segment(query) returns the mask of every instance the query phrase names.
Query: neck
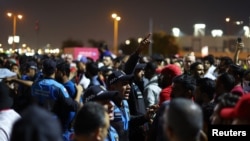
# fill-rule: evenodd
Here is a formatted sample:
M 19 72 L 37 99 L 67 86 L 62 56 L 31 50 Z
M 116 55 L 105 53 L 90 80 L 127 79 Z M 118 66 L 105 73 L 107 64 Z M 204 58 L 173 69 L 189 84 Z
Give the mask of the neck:
M 65 83 L 69 81 L 69 78 L 65 76 L 63 78 L 63 83 Z

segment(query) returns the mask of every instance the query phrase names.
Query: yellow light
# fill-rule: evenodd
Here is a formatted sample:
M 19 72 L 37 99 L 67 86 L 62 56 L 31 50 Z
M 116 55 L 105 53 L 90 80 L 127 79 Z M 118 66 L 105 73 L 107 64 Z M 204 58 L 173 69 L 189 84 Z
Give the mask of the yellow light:
M 111 17 L 115 19 L 117 16 L 116 12 L 115 14 L 114 12 L 111 16 L 113 16 Z
M 231 21 L 230 20 L 230 18 L 228 17 L 224 20 L 227 22 Z
M 18 18 L 21 19 L 24 17 L 21 15 L 17 15 Z
M 8 11 L 7 16 L 11 17 L 12 15 L 13 14 L 9 12 Z

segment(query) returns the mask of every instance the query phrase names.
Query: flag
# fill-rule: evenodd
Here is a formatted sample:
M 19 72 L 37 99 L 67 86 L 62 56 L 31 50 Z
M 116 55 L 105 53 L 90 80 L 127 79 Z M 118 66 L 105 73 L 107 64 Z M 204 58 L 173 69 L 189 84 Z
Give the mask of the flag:
M 35 22 L 35 30 L 38 31 L 39 31 L 40 27 L 39 25 L 39 21 L 37 19 Z

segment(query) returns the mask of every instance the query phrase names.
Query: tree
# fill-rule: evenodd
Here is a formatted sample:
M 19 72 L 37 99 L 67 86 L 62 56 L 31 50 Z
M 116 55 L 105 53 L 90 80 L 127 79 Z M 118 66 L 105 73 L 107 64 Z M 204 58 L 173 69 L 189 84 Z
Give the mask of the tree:
M 178 53 L 180 48 L 179 45 L 178 45 L 175 37 L 171 35 L 165 34 L 167 33 L 160 31 L 162 32 L 159 32 L 153 33 L 152 40 L 153 44 L 152 42 L 152 53 L 161 54 L 165 55 L 163 56 L 167 56 L 171 55 L 176 54 Z
M 164 56 L 170 56 L 179 53 L 180 49 L 180 48 L 177 42 L 176 37 L 172 36 L 173 35 L 168 35 L 168 34 L 162 31 L 158 32 L 156 32 L 152 34 L 152 54 L 160 54 Z M 125 44 L 126 43 L 120 44 L 120 48 L 123 52 L 126 55 L 131 54 L 139 45 L 137 39 L 133 38 L 129 38 L 129 43 Z M 146 50 L 142 52 L 142 54 L 147 55 L 150 53 L 148 52 L 150 51 Z
M 70 38 L 68 39 L 64 41 L 63 41 L 62 45 L 62 49 L 66 48 L 67 47 L 83 47 L 84 45 L 82 41 L 78 40 L 74 40 Z
M 98 41 L 93 39 L 89 39 L 88 42 L 89 45 L 93 47 L 98 47 L 103 44 L 106 44 L 106 42 L 102 40 Z
M 130 41 L 126 43 L 120 44 L 119 49 L 122 50 L 123 54 L 126 55 L 132 54 L 139 45 L 138 41 L 134 38 L 129 38 L 128 41 Z

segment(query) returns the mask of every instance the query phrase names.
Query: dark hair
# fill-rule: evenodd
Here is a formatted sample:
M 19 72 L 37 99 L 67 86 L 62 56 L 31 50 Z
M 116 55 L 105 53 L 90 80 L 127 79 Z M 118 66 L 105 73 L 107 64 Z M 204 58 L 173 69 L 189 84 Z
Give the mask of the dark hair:
M 156 72 L 157 64 L 154 62 L 150 62 L 146 63 L 146 65 L 144 69 L 147 70 L 149 70 L 154 73 Z
M 244 74 L 244 70 L 242 66 L 234 64 L 230 64 L 230 70 L 231 70 L 233 75 L 239 75 L 240 77 L 240 79 L 242 79 Z
M 208 60 L 207 61 L 212 65 L 215 63 L 215 59 L 213 55 L 208 55 L 204 57 L 203 60 L 204 61 Z
M 68 77 L 70 76 L 70 64 L 66 63 L 68 62 L 62 61 L 64 62 L 60 62 L 59 65 L 58 63 L 56 67 L 58 68 L 56 69 L 62 72 L 65 72 Z
M 183 85 L 184 87 L 185 88 L 189 90 L 194 91 L 196 87 L 196 79 L 193 77 L 187 74 L 183 74 L 178 76 L 177 76 L 173 78 L 173 82 L 175 83 L 179 83 Z
M 75 134 L 78 135 L 87 135 L 91 133 L 97 129 L 101 127 L 104 127 L 106 123 L 105 122 L 105 115 L 106 111 L 104 107 L 100 104 L 96 102 L 88 102 L 84 104 L 84 105 L 79 111 L 76 116 L 75 122 L 73 126 Z
M 190 65 L 190 71 L 193 71 L 197 69 L 195 68 L 199 65 L 204 65 L 200 62 L 197 61 L 193 63 Z
M 24 110 L 21 114 L 21 118 L 16 121 L 13 126 L 12 133 L 10 139 L 10 141 L 21 141 L 19 140 L 26 141 L 62 141 L 62 138 L 61 125 L 58 119 L 53 114 L 46 110 L 42 108 L 35 105 L 32 105 Z
M 218 75 L 217 82 L 219 80 L 220 83 L 224 83 L 222 84 L 226 87 L 225 88 L 228 92 L 232 90 L 235 85 L 235 78 L 230 74 L 226 72 L 224 73 L 222 73 L 219 77 Z
M 216 84 L 215 81 L 209 78 L 202 78 L 197 81 L 197 85 L 200 87 L 200 91 L 202 94 L 206 94 L 211 101 L 214 97 L 215 89 Z
M 233 62 L 232 58 L 228 57 L 229 56 L 225 56 L 220 58 L 220 62 L 224 61 L 224 64 L 230 66 L 228 65 L 233 64 Z
M 236 95 L 237 94 L 227 93 L 223 93 L 222 95 L 218 97 L 218 102 L 221 106 L 222 107 L 234 107 L 239 99 L 240 99 L 240 96 Z
M 87 73 L 91 75 L 92 76 L 97 75 L 100 70 L 98 67 L 98 66 L 97 62 L 90 62 L 86 64 L 86 69 Z

